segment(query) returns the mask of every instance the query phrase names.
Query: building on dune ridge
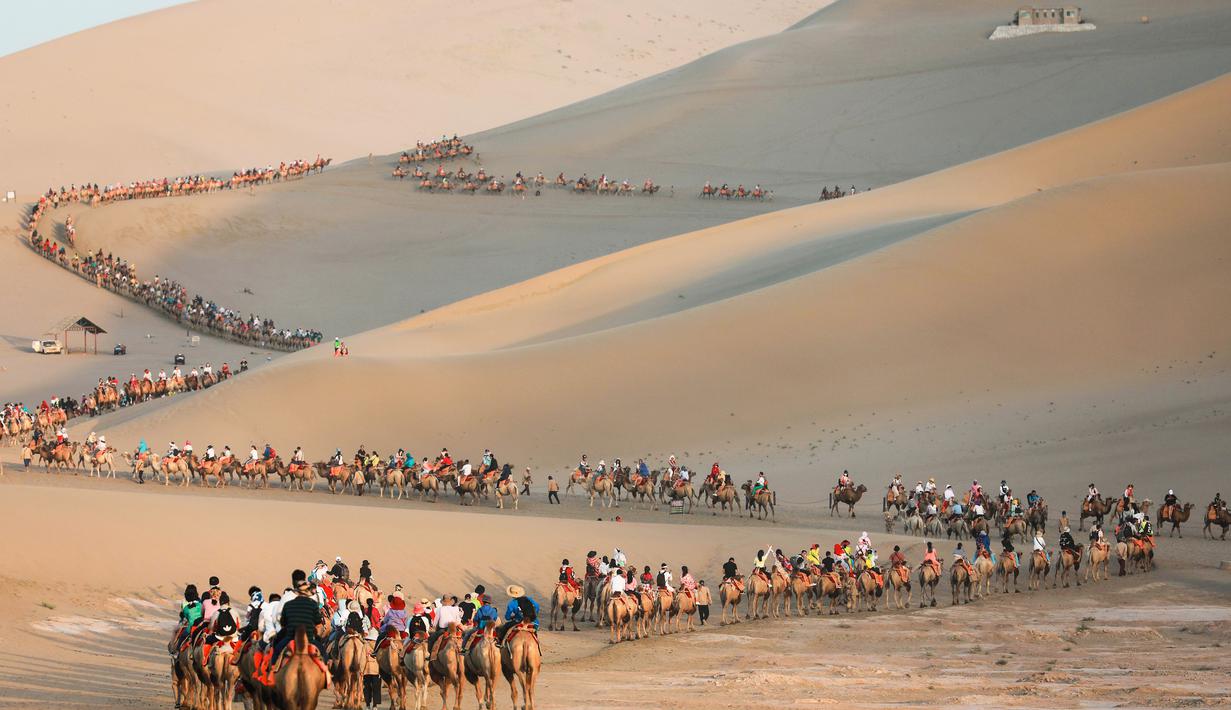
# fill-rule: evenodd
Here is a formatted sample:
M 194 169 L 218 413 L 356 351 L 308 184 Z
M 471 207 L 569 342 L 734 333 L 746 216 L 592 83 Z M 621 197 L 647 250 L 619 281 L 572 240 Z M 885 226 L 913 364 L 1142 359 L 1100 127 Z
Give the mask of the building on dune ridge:
M 1016 11 L 1010 24 L 998 26 L 988 38 L 992 40 L 1019 37 L 1047 32 L 1068 32 L 1094 30 L 1096 26 L 1084 20 L 1081 8 L 1076 6 L 1046 7 L 1023 6 Z

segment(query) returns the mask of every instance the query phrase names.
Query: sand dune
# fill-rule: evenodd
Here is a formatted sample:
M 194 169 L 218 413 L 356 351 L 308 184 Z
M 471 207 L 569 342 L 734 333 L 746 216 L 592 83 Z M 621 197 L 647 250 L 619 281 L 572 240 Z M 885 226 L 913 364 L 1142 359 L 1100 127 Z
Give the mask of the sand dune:
M 1222 116 L 1228 79 L 1221 79 L 1152 105 L 1045 141 L 867 195 L 780 212 L 636 248 L 473 299 L 352 339 L 352 358 L 336 363 L 323 351 L 285 358 L 241 387 L 220 387 L 188 406 L 174 406 L 114 429 L 119 441 L 203 430 L 210 436 L 319 441 L 327 448 L 365 441 L 383 449 L 440 442 L 463 451 L 492 445 L 516 461 L 531 456 L 541 465 L 564 465 L 580 450 L 665 452 L 688 441 L 754 466 L 775 466 L 786 489 L 809 485 L 809 462 L 766 453 L 733 454 L 782 431 L 874 412 L 883 415 L 952 405 L 988 388 L 1013 401 L 1046 387 L 1086 390 L 1118 383 L 1159 362 L 1226 354 L 1230 333 L 1213 325 L 1229 293 L 1219 227 L 1227 212 L 1212 196 L 1229 186 L 1231 150 Z M 278 402 L 286 391 L 359 415 L 327 421 Z M 826 256 L 826 238 L 857 239 L 862 231 L 881 249 L 843 260 Z M 1165 124 L 1165 136 L 1123 147 L 1126 136 L 1157 136 Z M 705 304 L 691 307 L 693 287 Z
M 716 49 L 783 29 L 826 4 L 826 0 L 684 2 L 667 9 L 643 0 L 578 8 L 558 3 L 517 2 L 462 4 L 433 0 L 412 5 L 385 0 L 346 8 L 325 0 L 252 4 L 236 0 L 208 0 L 142 15 L 76 34 L 0 59 L 0 82 L 18 88 L 0 108 L 0 187 L 30 193 L 69 181 L 107 182 L 262 165 L 320 152 L 341 159 L 394 150 L 444 132 L 470 132 L 529 116 L 670 68 Z M 83 73 L 98 58 L 106 56 L 107 71 Z

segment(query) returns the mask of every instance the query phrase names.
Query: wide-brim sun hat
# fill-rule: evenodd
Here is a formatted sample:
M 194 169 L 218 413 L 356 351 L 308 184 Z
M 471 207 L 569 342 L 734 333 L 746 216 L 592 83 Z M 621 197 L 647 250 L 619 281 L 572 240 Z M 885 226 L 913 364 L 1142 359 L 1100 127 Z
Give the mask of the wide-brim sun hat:
M 518 585 L 509 585 L 506 589 L 507 595 L 514 598 L 524 596 L 525 592 L 524 588 Z

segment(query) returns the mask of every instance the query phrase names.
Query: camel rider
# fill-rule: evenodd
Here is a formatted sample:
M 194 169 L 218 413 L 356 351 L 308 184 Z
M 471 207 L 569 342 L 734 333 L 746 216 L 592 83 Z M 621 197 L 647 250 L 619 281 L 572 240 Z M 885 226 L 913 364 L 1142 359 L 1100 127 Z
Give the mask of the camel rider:
M 95 448 L 95 453 L 100 456 L 106 453 L 108 449 L 106 441 L 105 435 L 100 435 Z
M 766 568 L 767 562 L 765 550 L 758 550 L 753 563 L 753 575 L 759 575 L 768 582 L 769 580 L 768 570 Z
M 895 545 L 892 553 L 890 557 L 891 569 L 895 569 L 908 566 L 907 560 L 905 556 L 901 551 L 900 546 Z
M 581 583 L 576 579 L 574 571 L 567 558 L 562 560 L 561 566 L 559 572 L 558 581 L 564 584 L 571 589 L 575 591 L 581 589 Z
M 56 435 L 57 444 L 62 444 L 66 442 L 68 438 L 67 432 L 65 426 L 61 425 L 57 430 Z
M 954 564 L 966 564 L 967 562 L 962 542 L 958 542 L 954 552 Z
M 688 566 L 681 566 L 680 589 L 689 596 L 695 598 L 698 587 L 695 578 L 691 575 Z
M 964 511 L 961 502 L 955 499 L 952 502 L 948 510 L 948 518 L 951 520 L 962 517 Z
M 924 494 L 925 490 L 923 481 L 918 481 L 914 490 L 914 496 L 919 499 Z
M 972 503 L 976 501 L 982 501 L 983 493 L 981 485 L 976 480 L 972 482 L 970 490 L 970 500 Z
M 1058 543 L 1061 550 L 1077 555 L 1077 551 L 1076 544 L 1069 527 L 1066 525 L 1061 527 L 1061 529 Z
M 1092 545 L 1097 544 L 1104 544 L 1104 532 L 1097 524 L 1092 527 L 1090 533 L 1090 541 Z
M 1022 511 L 1020 499 L 1016 498 L 1013 498 L 1010 504 L 1009 513 L 1010 517 L 1022 516 Z
M 1178 498 L 1174 493 L 1174 489 L 1169 489 L 1164 499 L 1161 514 L 1161 518 L 1165 519 L 1170 517 L 1170 512 L 1178 505 Z
M 380 629 L 376 642 L 370 655 L 375 656 L 385 637 L 393 633 L 401 634 L 409 632 L 409 620 L 407 615 L 405 599 L 401 592 L 394 592 L 390 605 L 380 623 Z M 423 606 L 420 602 L 415 608 L 417 617 L 422 611 Z
M 179 448 L 174 441 L 170 441 L 167 456 L 167 457 L 173 459 L 179 456 L 181 452 Z
M 759 474 L 755 484 L 754 485 L 752 491 L 754 494 L 758 492 L 767 488 L 767 481 L 764 472 L 759 472 Z
M 260 458 L 255 444 L 250 444 L 249 458 L 245 463 L 245 468 L 256 465 Z
M 735 561 L 734 557 L 730 557 L 727 562 L 723 564 L 723 577 L 724 581 L 728 579 L 734 579 L 738 574 L 738 566 Z
M 1134 501 L 1134 486 L 1130 483 L 1126 488 L 1122 496 L 1122 507 L 1126 510 L 1130 508 Z
M 901 473 L 896 473 L 889 486 L 889 490 L 895 495 L 900 494 L 904 489 Z
M 658 573 L 655 578 L 655 584 L 658 590 L 664 590 L 672 593 L 676 592 L 673 586 L 673 576 L 669 570 L 667 564 L 662 562 Z
M 173 368 L 172 374 L 175 379 L 182 379 L 182 370 L 178 365 Z
M 224 445 L 222 456 L 223 459 L 233 459 L 234 455 L 229 445 Z
M 265 461 L 269 461 L 273 459 L 276 455 L 275 451 L 269 443 L 266 443 L 263 453 L 263 458 Z
M 925 492 L 930 493 L 935 493 L 937 489 L 936 481 L 934 477 L 929 477 L 928 481 L 925 485 Z
M 143 381 L 148 383 L 153 384 L 153 380 L 152 375 L 149 369 L 145 369 L 142 378 Z
M 1046 545 L 1042 530 L 1036 530 L 1033 540 L 1033 550 L 1036 552 L 1043 552 L 1046 560 L 1050 565 L 1050 555 Z
M 924 511 L 925 520 L 930 520 L 938 515 L 938 510 L 935 501 L 929 501 Z
M 650 471 L 647 463 L 642 459 L 638 459 L 637 473 L 640 478 L 638 484 L 650 479 Z
M 611 576 L 610 583 L 610 591 L 612 597 L 622 597 L 627 586 L 627 580 L 624 574 L 621 570 L 617 569 Z
M 928 541 L 923 559 L 922 564 L 931 565 L 934 569 L 937 576 L 941 575 L 942 566 L 931 541 Z
M 335 450 L 335 453 L 332 458 L 330 462 L 332 466 L 342 466 L 344 462 L 344 458 L 340 448 Z
M 813 543 L 804 556 L 805 563 L 812 568 L 820 567 L 821 561 L 820 548 L 818 543 Z
M 851 487 L 851 478 L 848 471 L 844 470 L 838 479 L 837 488 L 841 490 Z
M 956 498 L 956 494 L 953 490 L 951 485 L 947 484 L 943 493 L 943 499 L 946 503 L 950 503 Z
M 722 472 L 719 464 L 716 460 L 712 465 L 711 470 L 706 480 L 710 484 L 717 486 L 722 483 Z
M 1002 479 L 998 491 L 1000 500 L 1005 503 L 1008 503 L 1011 498 L 1011 491 L 1007 484 L 1007 481 Z
M 233 641 L 238 632 L 238 627 L 230 603 L 229 597 L 224 591 L 219 597 L 219 607 L 215 613 L 211 625 L 211 635 L 206 638 L 206 644 Z
M 601 562 L 596 551 L 591 550 L 587 554 L 585 571 L 583 576 L 587 579 L 592 579 L 601 576 Z
M 139 442 L 137 449 L 137 454 L 138 460 L 142 460 L 149 455 L 149 448 L 147 442 L 142 438 Z
M 494 469 L 493 463 L 494 459 L 490 449 L 485 449 L 483 454 L 481 472 L 485 473 L 490 470 Z
M 685 467 L 681 467 L 677 481 L 675 485 L 677 489 L 684 487 L 689 481 L 690 477 L 690 473 Z
M 177 633 L 175 647 L 177 652 L 179 647 L 187 637 L 190 631 L 203 617 L 203 610 L 198 591 L 195 585 L 189 583 L 184 590 L 184 599 L 179 613 L 180 627 Z
M 341 555 L 335 557 L 335 563 L 330 570 L 335 579 L 340 580 L 350 581 L 349 568 L 343 561 Z
M 160 369 L 158 376 L 158 382 L 165 382 L 167 379 L 167 375 L 165 370 Z
M 596 470 L 596 477 L 602 477 L 607 473 L 607 469 L 605 459 L 600 461 Z
M 1099 499 L 1099 492 L 1094 483 L 1090 483 L 1088 487 L 1087 498 L 1086 496 L 1084 508 L 1088 510 L 1091 504 Z
M 865 530 L 858 539 L 856 548 L 858 553 L 861 555 L 872 548 L 869 535 Z
M 1013 545 L 1011 532 L 1006 528 L 1003 532 L 1001 540 L 1002 551 L 1007 554 L 1012 554 L 1016 556 Z
M 221 374 L 224 379 L 229 378 L 231 371 L 228 363 L 224 362 L 221 368 Z
M 533 598 L 529 597 L 520 585 L 511 585 L 506 588 L 506 594 L 510 597 L 504 616 L 506 622 L 500 626 L 497 635 L 497 645 L 502 644 L 510 629 L 521 623 L 532 623 L 535 630 L 539 629 L 539 605 Z
M 1150 519 L 1142 513 L 1137 513 L 1135 517 L 1137 524 L 1137 536 L 1144 538 L 1153 536 L 1153 529 Z
M 193 452 L 193 447 L 190 441 L 186 441 L 183 450 L 183 455 L 187 458 L 192 456 Z
M 973 504 L 972 510 L 973 514 L 978 517 L 985 517 L 986 511 L 983 505 L 981 500 Z
M 590 473 L 590 466 L 588 462 L 588 456 L 583 453 L 580 460 L 577 470 L 582 473 L 584 478 L 588 478 Z
M 294 451 L 291 458 L 291 462 L 298 465 L 303 465 L 305 462 L 305 455 L 301 447 L 297 446 Z
M 207 462 L 212 462 L 216 460 L 216 455 L 214 447 L 212 444 L 208 444 L 204 456 L 204 460 Z
M 1032 489 L 1027 495 L 1026 500 L 1027 504 L 1027 508 L 1034 508 L 1038 503 L 1041 499 L 1041 497 L 1036 490 Z

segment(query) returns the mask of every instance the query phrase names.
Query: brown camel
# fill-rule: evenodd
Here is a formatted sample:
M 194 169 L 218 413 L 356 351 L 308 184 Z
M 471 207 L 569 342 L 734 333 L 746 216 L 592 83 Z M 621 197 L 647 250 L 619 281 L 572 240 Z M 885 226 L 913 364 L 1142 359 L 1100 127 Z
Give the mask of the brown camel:
M 1053 588 L 1056 588 L 1059 581 L 1063 580 L 1065 589 L 1069 587 L 1069 577 L 1071 573 L 1077 585 L 1081 587 L 1080 570 L 1080 565 L 1084 552 L 1084 545 L 1077 545 L 1076 549 L 1071 550 L 1062 547 L 1053 577 Z
M 607 474 L 603 474 L 593 479 L 588 487 L 589 499 L 589 506 L 593 508 L 596 497 L 599 499 L 600 507 L 610 507 L 615 503 L 614 484 L 611 476 Z
M 560 581 L 556 586 L 551 599 L 551 610 L 548 630 L 557 630 L 563 631 L 565 619 L 571 620 L 573 631 L 579 631 L 576 622 L 576 615 L 581 605 L 581 595 L 580 590 Z M 558 630 L 556 625 L 558 615 L 560 619 Z
M 255 631 L 248 642 L 242 647 L 237 665 L 239 672 L 238 682 L 245 692 L 254 710 L 275 710 L 273 689 L 262 682 L 257 678 L 256 667 L 256 654 L 259 648 L 256 640 L 260 637 Z
M 1222 528 L 1221 540 L 1226 540 L 1226 536 L 1229 528 L 1231 528 L 1231 512 L 1224 505 L 1220 507 L 1210 504 L 1207 508 L 1203 530 L 1203 540 L 1207 532 L 1212 540 L 1214 536 L 1212 526 L 1216 525 Z
M 744 579 L 741 575 L 736 577 L 724 579 L 720 587 L 719 597 L 722 610 L 720 625 L 739 623 L 738 607 L 744 591 Z
M 1115 508 L 1117 501 L 1116 496 L 1108 496 L 1104 498 L 1097 497 L 1093 500 L 1083 500 L 1082 507 L 1079 519 L 1079 530 L 1084 530 L 1084 520 L 1087 518 L 1093 518 L 1095 525 L 1101 527 L 1103 524 L 1105 516 L 1111 513 Z
M 454 489 L 458 495 L 460 505 L 478 504 L 480 484 L 478 477 L 472 475 L 461 479 L 456 482 Z M 469 496 L 470 503 L 466 503 Z
M 740 500 L 738 491 L 734 485 L 724 484 L 717 489 L 712 496 L 711 503 L 718 504 L 723 512 L 729 511 L 733 515 L 740 515 Z
M 454 710 L 460 710 L 464 679 L 463 663 L 461 647 L 462 628 L 455 621 L 437 639 L 428 666 L 430 677 L 440 690 L 442 701 L 442 710 L 447 710 L 449 703 L 449 697 L 451 690 L 454 698 Z
M 206 663 L 206 674 L 210 681 L 210 688 L 212 695 L 210 707 L 214 710 L 232 710 L 234 697 L 239 674 L 238 666 L 232 662 L 233 658 L 234 648 L 231 643 L 221 642 L 214 646 Z
M 685 501 L 687 504 L 687 512 L 691 513 L 693 502 L 695 495 L 691 482 L 684 482 L 681 484 L 676 484 L 667 486 L 664 496 L 665 501 L 669 503 L 676 500 Z
M 770 612 L 773 619 L 779 618 L 784 615 L 790 616 L 790 600 L 791 586 L 790 579 L 785 570 L 777 566 L 770 575 L 771 585 Z
M 1164 505 L 1159 507 L 1158 514 L 1158 531 L 1161 533 L 1164 523 L 1170 523 L 1172 526 L 1168 536 L 1178 532 L 1181 540 L 1183 536 L 1179 525 L 1188 521 L 1190 517 L 1194 504 L 1190 502 L 1182 505 L 1170 506 Z
M 658 635 L 666 635 L 669 631 L 670 612 L 675 600 L 676 593 L 670 590 L 664 589 L 658 589 L 654 596 L 653 613 L 653 626 Z
M 1003 552 L 997 564 L 997 570 L 1002 579 L 1003 585 L 1003 593 L 1007 594 L 1009 590 L 1009 580 L 1011 574 L 1014 593 L 1019 593 L 1018 584 L 1018 579 L 1020 571 L 1020 565 L 1017 553 Z
M 510 631 L 501 647 L 501 670 L 510 687 L 513 709 L 518 710 L 518 688 L 521 688 L 523 700 L 519 710 L 534 710 L 535 706 L 534 696 L 537 679 L 541 666 L 541 653 L 536 632 L 533 625 L 523 623 L 516 626 Z
M 497 509 L 505 509 L 504 499 L 507 497 L 512 500 L 514 510 L 518 510 L 519 505 L 518 502 L 519 498 L 518 485 L 511 479 L 507 479 L 498 483 L 495 488 L 495 496 L 497 500 Z
M 772 583 L 767 577 L 755 572 L 747 578 L 747 588 L 748 602 L 745 617 L 747 619 L 759 619 L 768 617 L 772 591 Z
M 861 567 L 857 572 L 853 583 L 854 603 L 854 611 L 860 611 L 861 606 L 868 611 L 876 611 L 877 600 L 883 592 L 883 588 L 872 570 Z
M 164 482 L 164 486 L 169 485 L 170 478 L 176 475 L 180 476 L 180 487 L 186 487 L 190 485 L 191 477 L 191 473 L 187 461 L 180 457 L 168 457 L 161 460 L 161 466 Z
M 428 664 L 429 651 L 424 634 L 417 634 L 405 649 L 402 661 L 402 666 L 407 685 L 413 692 L 413 704 L 414 710 L 422 710 L 426 708 L 429 687 L 431 680 Z
M 909 566 L 905 564 L 900 564 L 891 569 L 888 576 L 889 586 L 893 591 L 893 602 L 898 609 L 904 609 L 910 607 L 912 596 L 912 590 L 910 570 Z
M 966 560 L 962 559 L 956 561 L 950 571 L 952 600 L 950 605 L 956 605 L 960 602 L 967 604 L 972 601 L 972 591 L 977 577 L 977 573 Z
M 813 585 L 814 580 L 809 574 L 798 570 L 791 575 L 789 586 L 789 593 L 795 604 L 796 616 L 806 615 L 815 602 L 813 590 L 816 589 Z
M 741 487 L 745 494 L 745 503 L 751 519 L 755 507 L 757 519 L 763 519 L 768 515 L 772 519 L 776 519 L 775 510 L 776 494 L 767 488 L 758 489 L 754 494 L 752 481 L 746 481 Z
M 936 607 L 936 588 L 938 585 L 943 568 L 939 565 L 934 565 L 925 561 L 918 567 L 918 576 L 921 592 L 921 597 L 920 608 L 927 606 Z
M 992 560 L 990 554 L 985 551 L 981 551 L 977 556 L 974 565 L 976 576 L 974 583 L 974 594 L 975 598 L 981 598 L 989 596 L 991 592 L 992 578 L 996 570 L 997 566 Z
M 103 469 L 105 468 L 109 473 L 110 478 L 115 478 L 115 471 L 113 450 L 109 449 L 108 450 L 91 455 L 88 459 L 90 467 L 90 477 L 95 477 L 104 478 Z
M 1027 525 L 1025 520 L 1021 517 L 1012 517 L 1006 523 L 1004 529 L 1011 536 L 1015 536 L 1019 537 L 1021 542 L 1025 542 L 1027 531 Z
M 367 663 L 368 655 L 367 647 L 362 636 L 356 633 L 347 633 L 338 644 L 333 670 L 336 681 L 335 693 L 342 708 L 357 710 L 362 706 L 363 697 L 362 690 L 364 669 Z
M 1092 579 L 1097 582 L 1100 579 L 1099 570 L 1102 569 L 1102 579 L 1105 581 L 1109 579 L 1108 573 L 1110 553 L 1110 545 L 1105 542 L 1092 542 L 1089 551 L 1089 563 L 1086 575 L 1087 582 Z
M 639 609 L 637 602 L 633 597 L 622 594 L 618 596 L 612 596 L 607 605 L 607 615 L 610 620 L 610 638 L 609 643 L 614 644 L 618 643 L 626 638 L 632 638 L 636 637 L 635 617 Z
M 865 485 L 861 484 L 856 487 L 835 488 L 830 494 L 829 505 L 831 516 L 836 514 L 840 503 L 848 505 L 849 516 L 855 518 L 854 507 L 858 502 L 867 490 Z
M 277 705 L 281 710 L 316 710 L 319 695 L 326 685 L 326 674 L 309 652 L 313 645 L 308 641 L 307 628 L 300 625 L 295 632 L 293 654 L 280 666 L 275 675 L 275 697 Z
M 1049 573 L 1051 566 L 1048 556 L 1045 551 L 1039 550 L 1035 550 L 1032 555 L 1032 559 L 1028 583 L 1028 589 L 1033 590 L 1038 590 Z
M 477 639 L 472 636 L 471 644 L 464 657 L 464 675 L 467 681 L 474 685 L 476 698 L 480 709 L 493 710 L 496 683 L 501 674 L 501 654 L 495 643 L 495 633 L 497 628 L 496 624 L 488 624 L 483 630 L 473 632 Z
M 848 611 L 853 609 L 854 599 L 848 584 L 844 578 L 844 573 L 840 571 L 821 573 L 818 578 L 816 596 L 820 599 L 829 599 L 827 612 L 831 615 L 838 615 L 838 605 L 844 605 Z

